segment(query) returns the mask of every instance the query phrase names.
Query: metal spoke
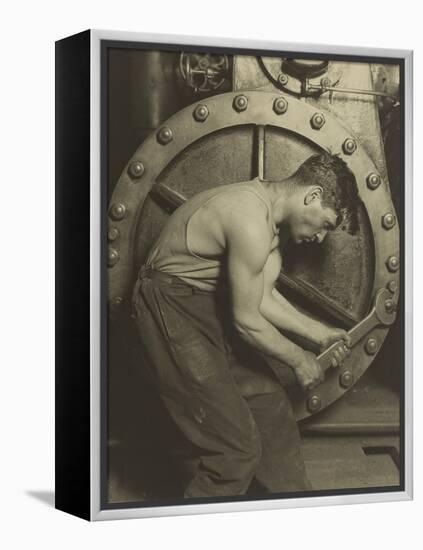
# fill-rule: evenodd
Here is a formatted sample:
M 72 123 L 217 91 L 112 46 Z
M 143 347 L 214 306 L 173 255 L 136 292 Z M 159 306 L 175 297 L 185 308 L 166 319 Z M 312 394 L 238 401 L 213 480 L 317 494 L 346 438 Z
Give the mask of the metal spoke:
M 257 144 L 257 176 L 260 181 L 264 181 L 264 163 L 265 141 L 265 127 L 262 125 L 256 125 L 257 132 L 256 130 Z
M 187 197 L 176 191 L 172 189 L 168 186 L 162 183 L 157 183 L 151 188 L 150 194 L 160 206 L 166 210 L 170 214 L 180 206 L 187 201 Z
M 297 278 L 293 278 L 282 272 L 281 272 L 276 283 L 279 288 L 291 291 L 296 295 L 303 299 L 306 304 L 329 316 L 335 321 L 339 323 L 342 328 L 349 329 L 359 323 L 360 319 L 338 305 L 337 303 L 330 299 L 311 285 Z

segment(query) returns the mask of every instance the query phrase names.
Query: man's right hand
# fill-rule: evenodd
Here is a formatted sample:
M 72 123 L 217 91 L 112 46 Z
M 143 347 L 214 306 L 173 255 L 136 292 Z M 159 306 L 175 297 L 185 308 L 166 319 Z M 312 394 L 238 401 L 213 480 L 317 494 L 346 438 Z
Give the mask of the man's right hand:
M 324 372 L 317 360 L 316 355 L 311 352 L 304 350 L 301 360 L 294 369 L 298 381 L 304 390 L 308 390 L 312 389 L 322 382 L 324 381 Z

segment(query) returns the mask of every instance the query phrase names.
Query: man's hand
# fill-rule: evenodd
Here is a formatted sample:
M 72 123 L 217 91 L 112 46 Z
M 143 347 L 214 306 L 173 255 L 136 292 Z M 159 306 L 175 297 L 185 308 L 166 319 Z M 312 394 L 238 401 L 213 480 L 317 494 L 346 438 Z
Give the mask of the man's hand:
M 324 352 L 328 348 L 333 344 L 339 342 L 339 346 L 334 350 L 333 355 L 332 366 L 335 367 L 339 366 L 350 353 L 351 339 L 350 335 L 344 330 L 330 327 L 325 327 L 322 331 L 322 333 L 319 339 L 320 349 L 320 353 Z
M 304 390 L 309 390 L 314 388 L 324 380 L 324 373 L 315 355 L 311 352 L 304 350 L 302 359 L 294 369 L 298 381 Z

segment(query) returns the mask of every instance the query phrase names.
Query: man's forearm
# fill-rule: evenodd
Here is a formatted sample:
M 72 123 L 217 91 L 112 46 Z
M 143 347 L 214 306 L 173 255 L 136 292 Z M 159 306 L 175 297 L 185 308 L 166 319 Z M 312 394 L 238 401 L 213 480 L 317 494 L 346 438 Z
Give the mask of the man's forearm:
M 302 363 L 304 357 L 304 353 L 303 349 L 284 336 L 267 320 L 262 315 L 258 314 L 250 319 L 244 319 L 240 321 L 235 321 L 235 326 L 241 337 L 249 344 L 263 353 L 280 361 L 287 364 L 295 369 Z
M 325 325 L 301 313 L 274 288 L 272 293 L 265 296 L 262 301 L 260 308 L 261 313 L 265 319 L 275 327 L 293 333 L 319 345 L 321 344 L 322 335 Z

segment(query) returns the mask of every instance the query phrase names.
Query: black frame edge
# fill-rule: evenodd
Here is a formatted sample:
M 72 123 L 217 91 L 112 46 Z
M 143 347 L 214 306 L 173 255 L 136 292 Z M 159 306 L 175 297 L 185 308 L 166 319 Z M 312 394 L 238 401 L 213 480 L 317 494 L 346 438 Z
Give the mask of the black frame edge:
M 55 150 L 55 166 L 56 288 L 55 300 L 56 304 L 55 407 L 56 419 L 55 430 L 55 508 L 90 521 L 91 500 L 90 495 L 90 270 L 90 64 L 91 31 L 88 30 L 56 42 L 55 47 L 55 129 L 56 133 Z

